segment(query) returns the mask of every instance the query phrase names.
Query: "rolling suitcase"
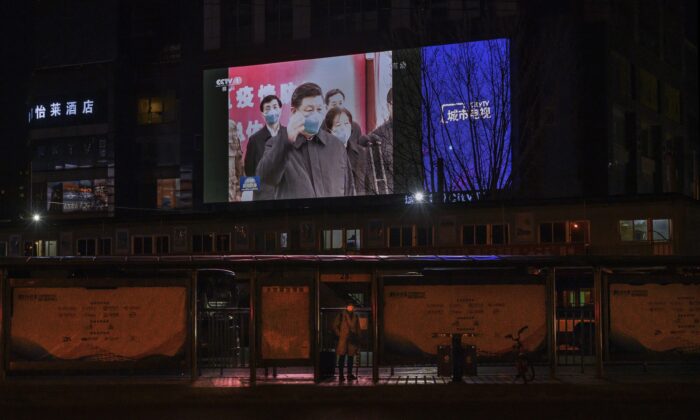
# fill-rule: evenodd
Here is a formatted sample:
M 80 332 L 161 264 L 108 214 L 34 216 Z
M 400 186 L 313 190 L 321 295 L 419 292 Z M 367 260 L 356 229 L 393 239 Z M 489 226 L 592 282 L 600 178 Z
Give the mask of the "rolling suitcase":
M 335 375 L 336 355 L 335 351 L 320 351 L 320 361 L 319 365 L 320 371 L 320 378 L 323 379 L 331 378 Z

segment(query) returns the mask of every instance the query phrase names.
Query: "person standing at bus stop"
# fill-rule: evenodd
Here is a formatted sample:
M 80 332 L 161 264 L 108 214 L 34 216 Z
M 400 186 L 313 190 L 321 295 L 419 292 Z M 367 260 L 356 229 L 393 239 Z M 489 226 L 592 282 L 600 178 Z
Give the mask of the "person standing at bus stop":
M 338 357 L 339 381 L 341 382 L 345 381 L 344 370 L 345 362 L 347 358 L 347 380 L 353 380 L 357 379 L 352 372 L 354 358 L 359 352 L 359 337 L 360 329 L 359 318 L 354 311 L 354 302 L 348 302 L 345 308 L 341 313 L 337 315 L 334 321 L 334 331 L 338 338 L 338 343 L 336 347 L 336 353 Z

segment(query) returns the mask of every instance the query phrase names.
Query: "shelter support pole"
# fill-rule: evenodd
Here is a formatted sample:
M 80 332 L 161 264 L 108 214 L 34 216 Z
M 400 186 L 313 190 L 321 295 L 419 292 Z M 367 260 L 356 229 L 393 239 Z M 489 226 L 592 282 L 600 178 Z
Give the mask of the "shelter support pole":
M 549 366 L 549 372 L 550 378 L 555 378 L 558 364 L 557 355 L 557 323 L 556 319 L 557 315 L 556 288 L 556 267 L 552 267 L 547 271 L 546 284 L 546 310 L 548 338 Z
M 249 314 L 249 363 L 250 371 L 249 378 L 251 387 L 256 384 L 257 374 L 257 339 L 256 316 L 257 309 L 256 305 L 257 291 L 257 271 L 255 265 L 251 271 L 250 282 L 249 305 L 250 309 Z
M 378 295 L 379 291 L 377 275 L 377 270 L 373 268 L 371 279 L 371 306 L 372 326 L 373 330 L 372 335 L 373 350 L 372 357 L 372 381 L 376 384 L 379 380 L 379 324 L 378 301 L 379 297 Z
M 602 299 L 603 295 L 602 290 L 602 271 L 600 267 L 594 267 L 594 301 L 595 343 L 596 375 L 599 379 L 604 377 L 603 360 L 603 340 L 602 309 L 603 303 Z

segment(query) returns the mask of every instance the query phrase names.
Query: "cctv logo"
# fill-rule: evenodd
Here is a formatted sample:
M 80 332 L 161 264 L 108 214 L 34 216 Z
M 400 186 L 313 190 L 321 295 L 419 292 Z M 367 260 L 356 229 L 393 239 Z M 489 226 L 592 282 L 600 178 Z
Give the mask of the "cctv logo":
M 231 90 L 229 89 L 234 86 L 239 85 L 242 83 L 242 78 L 238 76 L 239 77 L 229 78 L 217 79 L 215 83 L 215 86 L 223 91 Z

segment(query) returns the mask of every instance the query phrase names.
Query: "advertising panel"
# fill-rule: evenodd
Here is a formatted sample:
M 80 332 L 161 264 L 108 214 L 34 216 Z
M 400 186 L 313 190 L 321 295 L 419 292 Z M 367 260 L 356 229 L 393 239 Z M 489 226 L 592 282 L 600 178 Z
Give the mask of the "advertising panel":
M 396 363 L 408 363 L 435 362 L 438 345 L 449 344 L 451 339 L 434 335 L 458 333 L 474 335 L 463 337 L 463 343 L 475 344 L 480 360 L 512 360 L 512 341 L 504 336 L 511 334 L 516 334 L 521 327 L 528 326 L 521 336 L 524 347 L 535 358 L 545 352 L 546 343 L 545 292 L 544 285 L 512 285 L 417 285 L 385 286 L 384 291 L 384 361 Z
M 186 310 L 186 289 L 182 287 L 121 287 L 112 289 L 60 288 L 43 287 L 39 288 L 21 287 L 13 289 L 11 324 L 11 356 L 13 361 L 135 361 L 156 357 L 170 358 L 184 353 L 187 327 Z
M 227 202 L 336 197 L 437 191 L 437 161 L 444 161 L 448 190 L 479 190 L 503 186 L 510 175 L 510 103 L 509 42 L 503 39 L 402 50 L 376 52 L 285 62 L 206 70 L 204 74 L 204 202 Z
M 262 324 L 261 343 L 262 341 L 261 352 L 263 360 L 306 359 L 310 357 L 310 306 L 309 286 L 264 286 L 262 290 L 262 300 L 261 317 Z
M 637 357 L 645 359 L 681 359 L 692 358 L 697 359 L 700 354 L 700 284 L 646 284 L 642 285 L 622 284 L 610 284 L 610 351 L 612 357 Z
M 109 179 L 97 179 L 89 180 L 50 182 L 47 185 L 47 210 L 51 213 L 99 212 L 105 211 L 109 210 L 110 198 L 113 187 L 108 183 Z

